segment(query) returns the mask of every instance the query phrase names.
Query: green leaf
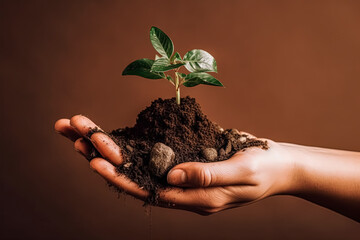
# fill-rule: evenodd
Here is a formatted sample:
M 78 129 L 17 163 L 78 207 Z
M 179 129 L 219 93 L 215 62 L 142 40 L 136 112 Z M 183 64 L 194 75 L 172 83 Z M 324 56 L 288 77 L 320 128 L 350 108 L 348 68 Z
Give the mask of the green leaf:
M 191 73 L 186 76 L 185 81 L 183 84 L 185 87 L 193 87 L 200 84 L 216 86 L 223 86 L 223 84 L 215 78 L 209 74 L 207 73 Z
M 186 67 L 188 71 L 193 72 L 217 72 L 217 65 L 215 60 L 214 57 L 207 52 L 203 50 L 197 49 L 195 49 L 190 51 L 185 54 L 183 59 L 186 63 L 185 67 Z
M 184 65 L 186 63 L 171 64 L 169 59 L 165 57 L 164 57 L 157 59 L 152 66 L 151 71 L 154 72 L 165 72 L 170 70 L 173 69 L 177 68 Z
M 160 59 L 158 58 L 162 58 L 156 54 L 155 56 L 155 60 Z
M 150 30 L 150 39 L 152 44 L 156 51 L 164 57 L 170 58 L 172 56 L 174 49 L 173 43 L 171 39 L 161 30 L 158 28 L 153 26 Z
M 172 62 L 174 62 L 174 60 L 181 61 L 182 61 L 180 54 L 177 52 L 170 58 L 171 63 Z
M 167 75 L 166 77 L 168 81 L 172 82 L 174 85 L 174 81 L 171 76 Z
M 154 62 L 154 60 L 144 58 L 144 59 L 137 60 L 131 63 L 126 67 L 122 73 L 122 75 L 135 75 L 140 76 L 145 78 L 154 79 L 158 79 L 165 78 L 165 77 L 164 73 L 152 72 L 151 73 L 151 68 Z
M 183 73 L 177 72 L 176 73 L 177 75 L 183 78 L 185 78 L 187 75 Z

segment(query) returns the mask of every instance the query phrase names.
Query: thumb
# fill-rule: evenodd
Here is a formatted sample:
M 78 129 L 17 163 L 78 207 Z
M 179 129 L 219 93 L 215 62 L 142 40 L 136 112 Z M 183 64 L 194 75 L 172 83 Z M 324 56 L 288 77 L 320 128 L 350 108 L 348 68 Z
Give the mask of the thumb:
M 223 161 L 219 162 L 211 163 L 189 162 L 180 164 L 171 169 L 167 176 L 167 180 L 169 184 L 184 187 L 203 187 L 218 186 L 238 184 L 246 184 L 246 177 L 249 176 L 249 171 L 242 163 L 241 158 L 233 156 L 233 158 Z

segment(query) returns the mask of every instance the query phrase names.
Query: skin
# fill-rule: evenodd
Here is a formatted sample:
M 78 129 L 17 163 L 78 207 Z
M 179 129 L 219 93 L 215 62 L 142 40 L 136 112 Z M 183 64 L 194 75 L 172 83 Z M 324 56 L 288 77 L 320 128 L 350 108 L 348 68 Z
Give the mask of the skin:
M 245 151 L 237 153 L 227 160 L 213 163 L 202 163 L 190 162 L 177 165 L 168 173 L 167 178 L 168 183 L 174 186 L 160 192 L 160 201 L 159 206 L 163 207 L 181 209 L 195 212 L 203 215 L 207 215 L 227 209 L 246 205 L 274 195 L 291 195 L 299 197 L 335 211 L 360 222 L 360 153 L 355 152 L 303 146 L 285 143 L 278 143 L 268 139 L 262 139 L 268 141 L 270 149 L 265 151 L 259 148 L 250 148 Z M 90 167 L 105 179 L 136 198 L 144 200 L 149 194 L 124 176 L 116 172 L 115 165 L 123 164 L 123 160 L 120 149 L 108 136 L 99 132 L 92 134 L 90 140 L 92 145 L 84 140 L 90 128 L 98 127 L 89 119 L 81 115 L 77 115 L 69 119 L 59 119 L 55 124 L 55 130 L 59 133 L 73 141 L 75 150 L 87 158 L 93 148 L 97 149 L 103 158 L 95 158 L 90 161 Z

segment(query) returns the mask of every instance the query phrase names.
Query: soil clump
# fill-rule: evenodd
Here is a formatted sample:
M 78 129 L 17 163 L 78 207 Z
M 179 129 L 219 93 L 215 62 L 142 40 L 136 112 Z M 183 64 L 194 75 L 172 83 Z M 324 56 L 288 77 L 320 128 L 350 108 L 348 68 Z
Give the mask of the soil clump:
M 259 147 L 265 150 L 269 148 L 266 141 L 262 141 L 246 134 L 241 133 L 235 129 L 229 129 L 225 130 L 215 123 L 209 120 L 206 115 L 202 113 L 200 106 L 194 98 L 186 97 L 181 99 L 181 104 L 177 106 L 175 98 L 167 99 L 164 100 L 160 98 L 152 102 L 150 106 L 140 112 L 137 118 L 136 123 L 133 127 L 120 128 L 107 133 L 121 148 L 124 159 L 124 164 L 117 166 L 118 172 L 125 175 L 144 189 L 150 192 L 150 196 L 145 202 L 156 206 L 158 198 L 157 190 L 161 188 L 169 187 L 166 181 L 166 176 L 169 169 L 178 164 L 185 162 L 205 162 L 222 161 L 229 158 L 238 151 L 242 151 L 250 147 Z M 157 164 L 150 161 L 154 161 L 153 156 L 158 157 L 162 155 L 166 158 L 166 162 Z M 166 168 L 159 170 L 153 168 L 158 165 L 161 166 L 166 166 Z M 161 149 L 166 149 L 165 153 L 161 153 Z M 93 129 L 92 133 L 97 131 Z M 157 149 L 153 149 L 155 145 Z

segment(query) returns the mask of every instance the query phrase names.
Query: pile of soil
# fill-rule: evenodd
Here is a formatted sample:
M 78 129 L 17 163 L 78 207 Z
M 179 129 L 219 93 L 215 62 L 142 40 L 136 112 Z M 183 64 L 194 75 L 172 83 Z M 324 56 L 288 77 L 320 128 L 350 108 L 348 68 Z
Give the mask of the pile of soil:
M 154 145 L 159 142 L 164 144 L 171 148 L 175 153 L 174 166 L 184 162 L 210 162 L 204 157 L 203 150 L 206 148 L 214 148 L 219 153 L 215 161 L 220 161 L 228 159 L 235 153 L 250 147 L 259 147 L 263 149 L 268 149 L 267 142 L 240 133 L 235 129 L 230 129 L 224 130 L 218 125 L 209 120 L 206 115 L 202 113 L 200 105 L 196 102 L 194 98 L 186 97 L 181 99 L 181 105 L 176 104 L 175 98 L 164 100 L 160 98 L 152 102 L 150 106 L 140 112 L 137 118 L 136 123 L 132 128 L 127 127 L 114 130 L 108 135 L 121 147 L 124 160 L 124 164 L 117 166 L 118 172 L 125 175 L 144 189 L 150 192 L 150 196 L 145 203 L 156 205 L 158 196 L 157 191 L 160 188 L 169 187 L 166 181 L 166 174 L 162 177 L 157 177 L 151 174 L 149 167 L 150 154 Z

